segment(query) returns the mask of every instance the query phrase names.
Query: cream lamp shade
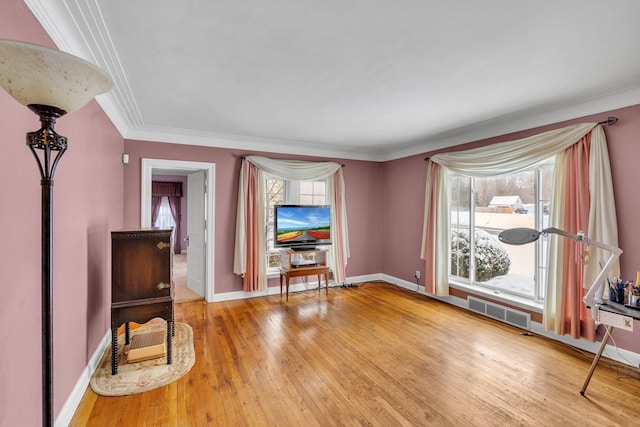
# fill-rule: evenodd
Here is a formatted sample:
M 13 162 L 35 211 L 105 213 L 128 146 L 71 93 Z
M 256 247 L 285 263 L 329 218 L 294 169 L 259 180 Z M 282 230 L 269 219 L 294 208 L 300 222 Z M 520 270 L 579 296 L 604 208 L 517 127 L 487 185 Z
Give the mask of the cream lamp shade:
M 14 98 L 23 105 L 27 106 L 35 104 L 55 107 L 68 113 L 79 109 L 96 96 L 109 90 L 113 83 L 109 75 L 94 65 L 78 57 L 53 49 L 25 42 L 5 39 L 0 39 L 0 85 Z

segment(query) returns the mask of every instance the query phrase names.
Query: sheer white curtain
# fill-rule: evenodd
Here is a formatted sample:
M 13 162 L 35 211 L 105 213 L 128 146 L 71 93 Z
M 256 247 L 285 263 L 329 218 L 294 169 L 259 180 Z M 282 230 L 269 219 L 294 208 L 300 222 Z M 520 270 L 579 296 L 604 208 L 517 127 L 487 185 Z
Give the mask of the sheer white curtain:
M 177 238 L 176 233 L 176 222 L 173 216 L 170 205 L 169 200 L 167 196 L 162 196 L 157 217 L 153 225 L 155 227 L 166 229 L 172 228 L 172 238 L 171 242 L 172 248 L 170 249 L 174 250 L 176 243 Z
M 585 123 L 570 126 L 522 139 L 494 144 L 469 150 L 435 155 L 429 159 L 425 198 L 425 212 L 421 258 L 428 261 L 425 283 L 428 291 L 441 296 L 447 296 L 449 292 L 449 247 L 443 248 L 442 243 L 449 240 L 448 197 L 446 183 L 449 171 L 469 176 L 491 176 L 517 172 L 527 169 L 567 149 L 593 130 L 591 137 L 591 148 L 589 162 L 589 179 L 590 199 L 589 222 L 587 231 L 590 238 L 614 246 L 618 245 L 616 216 L 608 154 L 604 133 L 601 126 L 595 123 Z M 562 286 L 556 269 L 549 268 L 547 286 L 548 299 L 553 300 L 558 288 Z M 594 262 L 585 269 L 584 285 L 589 286 L 596 277 L 598 265 Z M 556 301 L 546 308 L 548 316 L 562 311 L 562 301 Z M 601 249 L 591 247 L 591 258 L 596 260 L 609 258 Z M 561 220 L 553 217 L 551 226 L 562 228 Z M 555 200 L 560 192 L 554 191 L 552 205 L 563 205 Z M 551 253 L 550 257 L 562 260 L 562 253 Z M 555 186 L 563 185 L 560 179 Z
M 331 216 L 331 224 L 333 244 L 329 250 L 329 264 L 338 283 L 344 281 L 346 260 L 349 256 L 349 251 L 344 184 L 342 177 L 341 165 L 334 162 L 312 162 L 296 160 L 283 160 L 273 159 L 257 156 L 247 156 L 243 162 L 243 170 L 251 164 L 257 169 L 257 182 L 256 191 L 258 200 L 263 200 L 260 206 L 264 207 L 265 193 L 264 184 L 265 174 L 287 180 L 314 180 L 327 178 L 328 184 L 328 199 L 332 205 Z M 247 200 L 245 174 L 241 172 L 241 181 L 239 186 L 235 249 L 234 256 L 234 273 L 243 276 L 250 273 L 248 263 L 251 259 L 248 255 L 248 242 L 251 238 L 247 228 Z M 260 278 L 255 290 L 265 290 L 267 286 L 266 269 L 267 258 L 264 231 L 264 208 L 256 209 L 255 213 L 258 217 L 257 226 L 257 235 L 254 241 L 255 247 L 255 255 L 259 260 L 256 265 L 266 272 Z

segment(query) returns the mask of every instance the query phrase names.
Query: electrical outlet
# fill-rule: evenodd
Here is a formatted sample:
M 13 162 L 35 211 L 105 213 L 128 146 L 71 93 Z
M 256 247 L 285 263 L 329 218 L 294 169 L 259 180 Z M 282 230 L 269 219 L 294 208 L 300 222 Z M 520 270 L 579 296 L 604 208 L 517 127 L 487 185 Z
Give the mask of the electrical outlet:
M 418 279 L 420 278 L 420 271 L 416 271 L 415 274 L 415 278 Z

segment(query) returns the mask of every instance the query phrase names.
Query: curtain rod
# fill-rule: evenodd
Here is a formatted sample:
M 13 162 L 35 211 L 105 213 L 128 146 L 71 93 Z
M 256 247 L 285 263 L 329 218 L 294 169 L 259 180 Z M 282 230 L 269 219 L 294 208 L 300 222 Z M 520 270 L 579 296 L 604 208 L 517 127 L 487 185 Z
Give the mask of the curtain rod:
M 611 126 L 617 123 L 619 119 L 617 117 L 613 117 L 611 116 L 606 119 L 608 120 L 601 121 L 596 124 L 601 125 L 607 124 L 605 125 Z M 426 156 L 424 160 L 427 161 L 431 158 Z
M 616 122 L 617 124 L 618 118 L 616 117 L 611 117 L 611 116 L 606 119 L 608 120 L 601 121 L 596 124 L 600 124 L 599 125 L 605 124 L 609 126 L 614 125 Z

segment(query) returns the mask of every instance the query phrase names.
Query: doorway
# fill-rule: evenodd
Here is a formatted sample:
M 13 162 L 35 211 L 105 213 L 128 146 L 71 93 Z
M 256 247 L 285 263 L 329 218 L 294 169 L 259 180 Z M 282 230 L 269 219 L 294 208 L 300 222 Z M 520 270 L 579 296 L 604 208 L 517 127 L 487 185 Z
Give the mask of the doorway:
M 141 227 L 151 227 L 151 196 L 152 178 L 153 174 L 172 175 L 186 175 L 188 179 L 188 224 L 187 275 L 188 287 L 198 293 L 203 295 L 207 302 L 213 301 L 214 291 L 213 259 L 214 255 L 214 200 L 215 164 L 211 163 L 143 158 L 141 170 Z

